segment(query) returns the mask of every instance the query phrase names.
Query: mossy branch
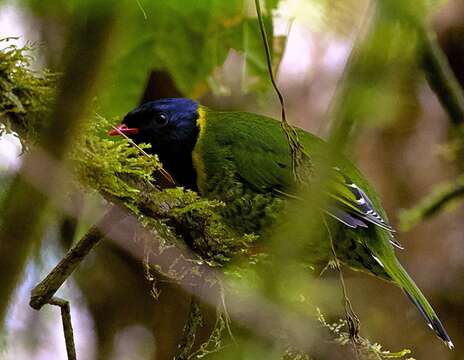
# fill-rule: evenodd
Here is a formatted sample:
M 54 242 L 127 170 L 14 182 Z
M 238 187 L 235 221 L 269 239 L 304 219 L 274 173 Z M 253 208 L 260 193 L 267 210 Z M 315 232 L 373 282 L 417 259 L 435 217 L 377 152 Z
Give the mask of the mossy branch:
M 85 257 L 99 241 L 106 236 L 102 229 L 107 229 L 111 223 L 118 223 L 126 214 L 114 206 L 106 215 L 81 238 L 70 250 L 55 268 L 48 274 L 46 278 L 37 285 L 31 292 L 30 306 L 39 311 L 45 304 L 50 303 L 56 292 L 69 277 Z
M 0 53 L 0 123 L 5 127 L 0 127 L 0 135 L 5 132 L 7 133 L 16 132 L 24 145 L 34 143 L 37 139 L 37 134 L 42 132 L 47 122 L 43 120 L 48 118 L 50 110 L 55 94 L 55 89 L 57 76 L 47 71 L 38 72 L 34 72 L 29 69 L 33 58 L 28 54 L 32 48 L 29 44 L 23 48 L 19 48 L 13 45 L 7 45 Z M 8 44 L 13 38 L 0 39 L 0 42 Z
M 381 345 L 377 343 L 371 343 L 368 339 L 358 336 L 357 343 L 361 358 L 371 360 L 386 360 L 390 359 L 411 360 L 415 360 L 409 356 L 412 352 L 408 349 L 405 349 L 398 352 L 391 352 L 387 350 L 383 350 Z M 350 325 L 346 320 L 339 320 L 338 322 L 332 323 L 327 322 L 323 314 L 322 314 L 318 308 L 318 319 L 322 326 L 328 330 L 332 334 L 335 339 L 335 342 L 341 345 L 345 345 L 349 344 L 351 340 Z
M 200 198 L 197 193 L 181 188 L 161 189 L 154 177 L 161 166 L 157 156 L 149 157 L 141 156 L 139 149 L 134 147 L 127 141 L 114 141 L 101 137 L 111 125 L 104 119 L 99 116 L 87 130 L 72 154 L 78 181 L 86 189 L 96 190 L 108 201 L 119 204 L 141 220 L 142 224 L 152 228 L 164 238 L 167 246 L 173 243 L 188 245 L 195 251 L 211 266 L 222 266 L 236 255 L 245 252 L 254 238 L 253 236 L 241 236 L 224 223 L 218 211 L 223 207 L 222 202 Z
M 82 12 L 76 19 L 76 32 L 68 40 L 68 57 L 65 66 L 66 71 L 60 82 L 59 91 L 48 122 L 43 119 L 33 124 L 27 123 L 28 117 L 18 108 L 14 114 L 22 114 L 17 120 L 8 111 L 10 123 L 15 120 L 18 128 L 36 130 L 42 124 L 43 128 L 38 133 L 37 146 L 56 160 L 63 160 L 67 154 L 69 147 L 83 120 L 93 95 L 93 91 L 105 54 L 114 13 L 110 5 L 105 13 Z M 28 252 L 34 242 L 40 242 L 44 228 L 42 220 L 49 201 L 48 197 L 23 178 L 20 173 L 16 177 L 0 209 L 3 221 L 0 230 L 0 250 L 2 281 L 0 289 L 0 322 L 4 318 L 6 307 L 19 277 L 24 267 Z M 36 167 L 32 154 L 27 154 L 23 160 L 23 167 L 30 169 Z M 57 168 L 48 173 L 50 187 L 57 186 Z M 14 74 L 2 74 L 13 83 L 15 83 Z M 30 95 L 26 93 L 21 98 L 26 105 Z M 34 78 L 23 73 L 20 78 L 25 80 Z M 16 68 L 24 72 L 23 66 L 16 64 Z M 14 94 L 14 86 L 10 92 Z M 20 94 L 17 90 L 16 97 Z M 30 79 L 30 85 L 34 87 Z

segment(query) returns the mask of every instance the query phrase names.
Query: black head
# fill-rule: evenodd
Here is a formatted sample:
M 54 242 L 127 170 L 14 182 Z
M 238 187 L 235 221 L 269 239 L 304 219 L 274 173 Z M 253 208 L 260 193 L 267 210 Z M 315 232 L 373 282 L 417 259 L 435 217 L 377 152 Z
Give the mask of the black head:
M 192 100 L 184 98 L 166 98 L 146 103 L 134 109 L 125 116 L 122 123 L 117 129 L 128 136 L 137 143 L 148 143 L 152 145 L 154 152 L 162 146 L 167 145 L 171 142 L 176 143 L 196 137 L 197 131 L 196 121 L 198 117 L 198 103 Z M 113 130 L 108 134 L 115 135 L 121 134 L 116 130 Z
M 192 188 L 196 186 L 194 180 L 195 176 L 191 157 L 199 132 L 197 124 L 199 103 L 185 98 L 166 98 L 146 103 L 129 112 L 124 118 L 122 124 L 108 133 L 112 136 L 123 133 L 137 143 L 146 143 L 151 145 L 149 152 L 158 154 L 164 166 L 180 184 Z

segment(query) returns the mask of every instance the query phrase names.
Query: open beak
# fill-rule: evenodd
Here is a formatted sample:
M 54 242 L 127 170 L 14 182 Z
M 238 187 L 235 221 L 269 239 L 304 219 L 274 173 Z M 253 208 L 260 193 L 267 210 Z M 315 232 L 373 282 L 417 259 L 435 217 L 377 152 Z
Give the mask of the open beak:
M 128 126 L 124 124 L 120 124 L 120 125 L 113 127 L 108 133 L 109 136 L 128 135 L 132 135 L 140 133 L 138 128 L 132 128 L 126 127 Z

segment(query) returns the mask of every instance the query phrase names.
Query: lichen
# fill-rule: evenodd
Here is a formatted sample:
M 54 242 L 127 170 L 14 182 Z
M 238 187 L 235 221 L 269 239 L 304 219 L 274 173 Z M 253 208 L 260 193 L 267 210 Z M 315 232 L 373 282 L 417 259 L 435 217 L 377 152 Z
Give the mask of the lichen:
M 383 350 L 381 345 L 377 343 L 371 343 L 368 339 L 358 336 L 355 345 L 360 356 L 366 360 L 385 360 L 389 359 L 412 360 L 415 358 L 407 357 L 411 352 L 408 348 L 397 352 L 391 352 L 387 350 Z M 341 319 L 336 322 L 332 323 L 327 322 L 325 318 L 318 308 L 317 310 L 319 321 L 323 327 L 329 330 L 333 337 L 334 342 L 342 346 L 346 346 L 352 344 L 352 342 L 348 328 L 348 324 L 345 319 Z
M 193 360 L 202 359 L 210 355 L 219 351 L 224 348 L 223 340 L 224 336 L 224 332 L 226 328 L 226 321 L 222 313 L 218 312 L 215 324 L 213 329 L 209 337 L 205 342 L 200 345 L 198 349 L 189 355 L 188 359 Z

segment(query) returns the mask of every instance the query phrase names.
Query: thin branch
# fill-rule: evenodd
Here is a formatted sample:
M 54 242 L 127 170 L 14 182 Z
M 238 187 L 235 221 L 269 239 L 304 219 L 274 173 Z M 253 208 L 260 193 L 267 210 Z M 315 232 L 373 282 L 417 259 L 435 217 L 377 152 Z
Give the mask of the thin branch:
M 323 222 L 328 234 L 330 244 L 335 266 L 338 273 L 344 300 L 345 315 L 349 330 L 350 339 L 352 343 L 355 354 L 357 359 L 361 358 L 359 352 L 357 345 L 357 341 L 359 337 L 360 323 L 359 317 L 355 313 L 348 295 L 341 266 L 337 256 L 333 239 L 330 229 L 324 216 L 323 218 Z
M 441 211 L 448 205 L 454 201 L 464 197 L 464 175 L 462 175 L 452 182 L 447 182 L 436 186 L 429 195 L 428 195 L 412 208 L 402 211 L 400 215 L 401 229 L 405 231 L 409 230 L 419 223 L 437 214 Z
M 63 328 L 68 359 L 69 360 L 77 360 L 74 338 L 69 302 L 63 299 L 56 297 L 50 298 L 49 304 L 51 305 L 60 306 Z
M 227 308 L 225 297 L 225 292 L 224 285 L 221 281 L 217 284 L 219 285 L 220 293 L 221 304 L 221 308 L 220 312 L 224 315 L 224 321 L 229 335 L 232 341 L 236 344 L 237 344 L 237 342 L 234 335 L 233 334 L 230 324 L 231 324 L 231 319 L 228 311 Z
M 299 183 L 308 183 L 308 176 L 312 175 L 312 168 L 313 168 L 310 156 L 304 151 L 304 147 L 299 140 L 296 130 L 287 122 L 284 98 L 278 86 L 273 72 L 272 63 L 271 52 L 267 35 L 263 19 L 259 0 L 255 0 L 255 4 L 259 26 L 264 46 L 268 71 L 271 82 L 280 102 L 281 108 L 281 113 L 282 127 L 290 147 L 292 156 L 292 170 L 295 180 Z
M 85 236 L 74 245 L 58 264 L 31 292 L 30 306 L 39 311 L 45 304 L 49 303 L 57 291 L 82 261 L 91 250 L 105 235 L 100 229 L 108 229 L 110 225 L 119 222 L 126 214 L 114 206 L 107 213 L 100 221 L 87 232 Z
M 455 125 L 460 124 L 464 121 L 464 92 L 459 83 L 445 55 L 438 44 L 435 33 L 425 28 L 418 29 L 422 47 L 421 61 L 422 67 L 427 77 L 428 83 L 435 93 L 443 107 L 447 112 L 451 120 Z
M 259 25 L 260 30 L 265 50 L 266 60 L 268 70 L 270 79 L 274 89 L 279 99 L 281 106 L 281 117 L 283 123 L 287 123 L 285 105 L 283 96 L 277 84 L 273 71 L 272 65 L 271 52 L 268 39 L 266 32 L 261 10 L 260 4 L 260 0 L 255 0 L 255 4 L 256 8 Z
M 140 10 L 141 11 L 144 18 L 144 20 L 148 20 L 148 17 L 146 12 L 143 6 L 140 1 L 141 0 L 136 0 L 138 6 Z

